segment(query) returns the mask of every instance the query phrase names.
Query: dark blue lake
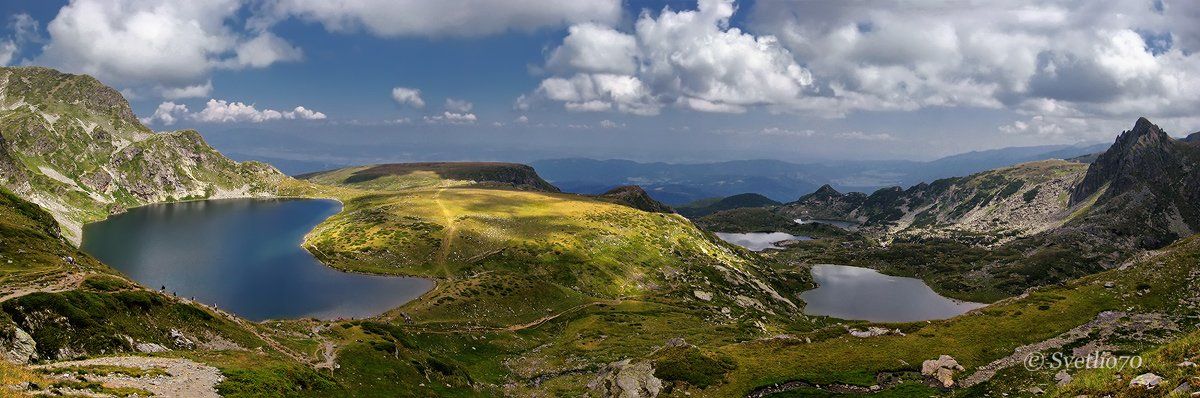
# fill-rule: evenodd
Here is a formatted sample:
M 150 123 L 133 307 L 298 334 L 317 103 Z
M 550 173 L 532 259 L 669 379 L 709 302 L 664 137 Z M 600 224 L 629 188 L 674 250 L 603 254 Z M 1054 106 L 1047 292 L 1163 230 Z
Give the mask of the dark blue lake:
M 412 300 L 432 288 L 432 281 L 420 278 L 377 276 L 342 272 L 321 264 L 300 245 L 305 235 L 317 224 L 340 210 L 340 203 L 327 200 L 286 200 L 230 199 L 154 205 L 137 208 L 84 227 L 83 249 L 142 284 L 155 289 L 165 286 L 168 291 L 225 309 L 251 320 L 312 317 L 324 319 L 374 316 Z
M 822 315 L 851 320 L 864 320 L 876 322 L 908 322 L 950 318 L 984 306 L 985 304 L 961 301 L 939 295 L 920 279 L 885 275 L 873 269 L 847 266 L 822 264 L 812 266 L 811 273 L 819 287 L 802 293 L 799 297 L 807 304 L 803 312 L 813 315 Z

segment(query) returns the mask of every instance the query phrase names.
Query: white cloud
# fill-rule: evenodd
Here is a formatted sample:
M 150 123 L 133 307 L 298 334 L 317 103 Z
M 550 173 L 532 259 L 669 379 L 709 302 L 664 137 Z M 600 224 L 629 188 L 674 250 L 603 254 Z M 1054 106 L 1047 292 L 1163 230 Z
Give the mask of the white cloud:
M 609 73 L 631 75 L 637 71 L 637 43 L 634 37 L 617 31 L 609 27 L 588 23 L 570 27 L 568 36 L 563 39 L 562 45 L 555 49 L 547 62 L 547 67 L 553 70 L 564 71 L 578 71 L 590 73 Z
M 620 124 L 607 119 L 606 119 L 599 121 L 599 126 L 602 128 L 608 129 L 612 129 L 620 127 L 624 127 L 624 124 Z
M 537 90 L 537 94 L 550 100 L 563 102 L 566 109 L 574 111 L 602 111 L 614 108 L 623 112 L 645 115 L 658 114 L 661 106 L 652 96 L 649 88 L 638 78 L 634 76 L 610 74 L 585 74 L 581 73 L 568 78 L 553 77 L 543 80 Z
M 181 116 L 188 113 L 188 109 L 185 105 L 172 102 L 163 102 L 158 106 L 153 114 L 149 117 L 139 119 L 142 124 L 149 125 L 158 122 L 165 126 L 173 125 Z
M 787 128 L 773 127 L 767 127 L 760 130 L 759 133 L 763 135 L 774 136 L 797 137 L 811 137 L 815 135 L 815 131 L 810 129 L 799 130 Z
M 396 87 L 392 89 L 392 98 L 401 106 L 411 106 L 415 108 L 422 108 L 425 106 L 425 102 L 421 97 L 421 91 L 418 89 L 402 87 Z
M 285 119 L 321 120 L 328 118 L 324 113 L 308 109 L 302 106 L 297 106 L 292 111 L 284 112 L 283 115 Z
M 471 102 L 464 100 L 460 100 L 451 98 L 447 98 L 445 102 L 445 109 L 452 112 L 461 113 L 468 113 L 472 110 L 473 106 Z
M 859 131 L 846 132 L 838 133 L 833 136 L 836 138 L 849 140 L 872 141 L 892 141 L 896 139 L 889 133 L 866 133 Z
M 561 45 L 552 52 L 546 66 L 557 75 L 544 80 L 535 92 L 548 100 L 562 102 L 567 110 L 588 111 L 617 110 L 623 112 L 647 115 L 657 114 L 662 106 L 670 104 L 684 108 L 708 112 L 742 112 L 750 105 L 792 105 L 811 92 L 812 77 L 773 36 L 756 36 L 728 26 L 736 8 L 731 0 L 701 0 L 696 11 L 673 11 L 665 8 L 656 18 L 644 11 L 637 20 L 632 33 L 623 33 L 607 27 L 588 24 L 574 25 Z
M 13 41 L 9 40 L 2 40 L 0 43 L 0 66 L 6 66 L 10 64 L 15 56 L 18 49 L 17 45 Z
M 190 116 L 191 119 L 201 122 L 218 123 L 245 122 L 260 123 L 266 121 L 281 119 L 283 118 L 283 113 L 278 111 L 268 109 L 260 111 L 252 104 L 247 104 L 240 102 L 229 102 L 225 100 L 210 99 L 203 110 Z
M 529 119 L 527 116 L 523 115 L 517 118 L 512 122 L 515 124 L 527 124 L 529 123 Z
M 297 47 L 293 46 L 284 40 L 269 32 L 262 32 L 252 39 L 238 45 L 235 51 L 235 57 L 226 61 L 226 65 L 233 67 L 245 67 L 262 68 L 278 62 L 295 61 L 300 60 L 303 56 L 303 52 Z
M 269 121 L 285 119 L 314 120 L 322 120 L 327 118 L 326 114 L 302 106 L 298 106 L 288 111 L 279 111 L 271 109 L 259 110 L 252 104 L 222 100 L 210 99 L 202 110 L 198 112 L 190 112 L 186 105 L 169 102 L 162 102 L 151 116 L 140 119 L 143 124 L 160 123 L 165 126 L 171 125 L 180 119 L 185 118 L 198 122 L 211 123 L 259 123 Z
M 124 87 L 151 87 L 182 88 L 194 86 L 208 80 L 210 73 L 217 68 L 262 68 L 277 62 L 299 59 L 300 51 L 268 32 L 260 31 L 250 34 L 239 32 L 230 25 L 242 8 L 241 0 L 215 0 L 207 1 L 73 0 L 61 9 L 47 27 L 49 41 L 36 63 L 54 66 L 65 70 L 90 74 L 108 83 Z
M 21 48 L 28 44 L 40 41 L 40 27 L 37 21 L 32 18 L 28 13 L 19 13 L 11 16 L 8 20 L 6 25 L 11 34 L 6 37 L 0 39 L 0 66 L 15 64 L 18 60 L 16 59 Z
M 196 98 L 206 97 L 210 95 L 213 88 L 211 80 L 204 82 L 206 83 L 182 87 L 169 87 L 160 89 L 160 93 L 163 98 L 169 99 Z
M 794 109 L 811 110 L 837 116 L 859 110 L 911 110 L 934 107 L 1012 108 L 1029 116 L 1042 115 L 1041 124 L 1026 120 L 1025 134 L 1100 137 L 1114 130 L 1085 130 L 1105 126 L 1126 129 L 1129 120 L 1144 115 L 1161 119 L 1186 117 L 1200 107 L 1200 53 L 1200 31 L 1194 17 L 1200 15 L 1200 2 L 1167 0 L 1159 12 L 1150 1 L 1130 0 L 1095 2 L 1021 0 L 989 3 L 757 2 L 747 20 L 754 31 L 775 35 L 810 70 L 820 94 L 794 104 Z M 1035 108 L 1052 103 L 1058 110 L 1050 113 Z M 1006 127 L 1013 131 L 1023 131 L 1014 124 Z M 1100 121 L 1078 122 L 1089 117 Z
M 621 2 L 617 0 L 562 1 L 558 0 L 446 0 L 433 1 L 415 0 L 275 0 L 268 7 L 272 15 L 259 23 L 270 25 L 274 21 L 292 16 L 321 23 L 327 30 L 338 32 L 364 30 L 375 35 L 387 37 L 406 36 L 455 36 L 464 37 L 488 35 L 512 31 L 529 31 L 540 28 L 587 22 L 616 23 L 621 15 Z
M 426 116 L 422 119 L 427 123 L 434 124 L 439 124 L 443 123 L 448 124 L 474 124 L 477 120 L 476 115 L 471 113 L 456 113 L 447 111 L 440 115 Z

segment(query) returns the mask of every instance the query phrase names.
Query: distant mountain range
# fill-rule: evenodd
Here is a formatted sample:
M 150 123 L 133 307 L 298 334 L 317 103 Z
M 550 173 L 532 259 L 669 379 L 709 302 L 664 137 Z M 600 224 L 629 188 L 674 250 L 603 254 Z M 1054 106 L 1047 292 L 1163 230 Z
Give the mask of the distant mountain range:
M 827 184 L 843 191 L 870 192 L 880 188 L 894 186 L 909 186 L 946 177 L 966 175 L 986 170 L 1032 161 L 1050 159 L 1069 159 L 1104 151 L 1108 144 L 1089 145 L 1054 145 L 1008 148 L 970 152 L 925 162 L 913 161 L 851 161 L 796 163 L 774 160 L 750 160 L 692 164 L 644 163 L 626 160 L 599 160 L 579 158 L 541 160 L 531 163 L 542 176 L 567 192 L 598 194 L 617 186 L 634 184 L 642 187 L 658 200 L 675 206 L 703 199 L 729 196 L 744 193 L 757 193 L 780 202 L 792 201 Z

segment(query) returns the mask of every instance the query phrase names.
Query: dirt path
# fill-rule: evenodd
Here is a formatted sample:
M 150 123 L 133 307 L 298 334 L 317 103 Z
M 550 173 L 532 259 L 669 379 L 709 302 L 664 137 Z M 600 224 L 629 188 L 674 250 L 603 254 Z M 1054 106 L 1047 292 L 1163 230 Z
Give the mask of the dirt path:
M 328 369 L 332 370 L 337 368 L 336 360 L 337 358 L 336 345 L 329 341 L 325 341 L 321 343 L 322 351 L 322 360 L 314 365 L 315 368 L 320 369 Z
M 117 374 L 101 376 L 89 374 L 75 376 L 82 377 L 89 381 L 99 382 L 108 387 L 122 387 L 142 389 L 160 397 L 182 397 L 215 398 L 220 397 L 215 386 L 224 379 L 217 368 L 181 358 L 131 357 L 107 357 L 76 361 L 59 362 L 47 365 L 34 366 L 38 369 L 60 369 L 68 367 L 95 366 L 114 366 L 146 370 L 160 369 L 168 375 L 133 377 Z
M 438 262 L 442 268 L 444 276 L 448 278 L 451 276 L 447 262 L 455 239 L 457 235 L 457 226 L 453 214 L 441 199 L 441 196 L 447 188 L 443 186 L 434 195 L 434 199 L 445 219 L 446 227 L 442 241 L 438 258 Z
M 1106 311 L 1099 314 L 1093 320 L 1047 340 L 1022 346 L 1015 349 L 1013 354 L 996 360 L 986 365 L 980 367 L 972 374 L 961 381 L 961 387 L 968 388 L 989 380 L 999 371 L 1014 366 L 1023 364 L 1030 355 L 1052 349 L 1057 349 L 1087 337 L 1094 331 L 1112 325 L 1127 314 L 1123 312 Z
M 77 289 L 88 275 L 87 273 L 72 272 L 62 276 L 55 275 L 54 280 L 47 283 L 43 281 L 28 284 L 21 286 L 7 287 L 0 298 L 0 302 L 3 302 L 30 294 L 41 292 L 59 292 L 73 290 Z
M 277 342 L 269 336 L 262 333 L 255 325 L 244 319 L 232 314 L 230 314 L 218 309 L 212 309 L 228 319 L 232 320 L 257 337 L 273 349 L 283 354 L 300 363 L 313 363 L 315 360 L 304 355 L 297 353 Z

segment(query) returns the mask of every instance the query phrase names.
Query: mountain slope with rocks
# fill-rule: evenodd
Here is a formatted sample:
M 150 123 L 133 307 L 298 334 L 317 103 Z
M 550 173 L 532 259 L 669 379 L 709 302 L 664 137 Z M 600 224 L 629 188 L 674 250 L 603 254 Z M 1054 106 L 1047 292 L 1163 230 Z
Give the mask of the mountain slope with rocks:
M 0 183 L 20 196 L 48 209 L 62 226 L 64 235 L 78 244 L 83 223 L 99 220 L 128 208 L 151 203 L 177 200 L 272 195 L 283 175 L 268 165 L 255 162 L 238 163 L 227 158 L 210 147 L 197 132 L 189 130 L 156 134 L 141 124 L 119 92 L 86 75 L 72 75 L 41 67 L 0 67 Z
M 896 273 L 921 276 L 947 294 L 987 300 L 1019 293 L 1026 288 L 1061 281 L 1118 266 L 1142 251 L 1158 249 L 1197 231 L 1200 223 L 1200 147 L 1192 138 L 1174 139 L 1143 117 L 1091 163 L 1051 160 L 1034 162 L 902 188 L 885 188 L 870 194 L 840 194 L 828 186 L 775 210 L 787 216 L 838 219 L 862 223 L 862 231 L 870 237 L 863 250 L 820 250 L 805 254 L 810 261 L 836 261 L 880 268 Z

